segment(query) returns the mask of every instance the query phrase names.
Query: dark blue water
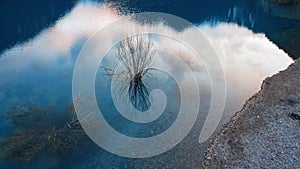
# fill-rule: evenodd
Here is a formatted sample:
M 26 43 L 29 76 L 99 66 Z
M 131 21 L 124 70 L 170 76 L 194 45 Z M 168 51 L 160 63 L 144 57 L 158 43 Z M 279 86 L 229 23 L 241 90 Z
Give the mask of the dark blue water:
M 121 1 L 113 0 L 108 0 L 110 1 L 117 2 L 119 9 L 122 10 L 133 12 L 162 12 L 172 14 L 183 18 L 192 23 L 197 24 L 207 22 L 214 25 L 221 21 L 226 22 L 232 22 L 248 28 L 258 33 L 262 33 L 266 34 L 268 38 L 281 48 L 285 50 L 292 57 L 297 59 L 300 55 L 300 50 L 297 44 L 298 44 L 300 37 L 300 18 L 299 14 L 300 10 L 300 4 L 292 6 L 287 6 L 277 5 L 266 0 L 226 0 L 222 1 L 216 0 L 191 0 L 187 1 L 181 0 L 169 0 L 160 2 L 153 0 L 140 1 L 136 0 Z
M 280 6 L 269 3 L 268 0 L 226 0 L 222 1 L 214 0 L 168 0 L 164 1 L 156 0 L 127 0 L 123 1 L 115 0 L 98 0 L 98 2 L 115 2 L 120 10 L 124 12 L 162 12 L 176 15 L 196 24 L 208 21 L 214 24 L 219 21 L 233 22 L 247 27 L 256 32 L 261 32 L 265 34 L 280 47 L 284 49 L 291 54 L 293 58 L 298 58 L 298 51 L 295 51 L 297 40 L 299 37 L 300 19 L 298 15 L 294 17 L 293 13 L 298 13 L 300 8 L 295 9 L 288 6 Z M 33 37 L 44 29 L 54 24 L 58 19 L 66 14 L 77 2 L 76 0 L 58 1 L 49 0 L 41 1 L 37 0 L 23 1 L 12 0 L 14 1 L 0 2 L 0 18 L 3 23 L 1 29 L 0 52 L 18 43 L 26 41 Z M 289 11 L 290 17 L 283 15 Z M 298 36 L 291 36 L 295 34 Z
M 13 0 L 9 1 L 0 1 L 0 15 L 1 25 L 0 38 L 1 36 L 0 45 L 0 52 L 18 43 L 21 43 L 30 39 L 40 32 L 44 29 L 52 25 L 61 17 L 66 13 L 75 5 L 76 1 L 72 0 L 61 1 L 59 0 L 47 0 L 43 1 L 37 0 L 22 1 L 17 0 Z

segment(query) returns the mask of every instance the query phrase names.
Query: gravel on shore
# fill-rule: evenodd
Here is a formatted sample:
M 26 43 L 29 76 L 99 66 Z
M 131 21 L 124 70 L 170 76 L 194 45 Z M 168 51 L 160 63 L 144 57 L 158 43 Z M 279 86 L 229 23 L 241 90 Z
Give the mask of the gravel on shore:
M 300 84 L 300 61 L 299 59 L 287 69 L 269 78 L 265 79 L 262 85 L 261 90 L 247 101 L 241 111 L 238 112 L 218 135 L 213 139 L 205 157 L 203 164 L 203 168 L 286 168 L 300 168 Z

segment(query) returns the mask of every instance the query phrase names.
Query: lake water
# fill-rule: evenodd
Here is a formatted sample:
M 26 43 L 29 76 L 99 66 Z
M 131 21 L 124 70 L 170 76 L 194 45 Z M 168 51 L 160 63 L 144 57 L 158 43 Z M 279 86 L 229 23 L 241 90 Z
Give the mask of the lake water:
M 156 1 L 152 0 L 140 1 L 133 1 L 113 2 L 119 13 L 130 13 L 148 11 L 169 13 L 183 18 L 191 22 L 207 35 L 216 48 L 216 52 L 222 55 L 221 59 L 227 76 L 227 87 L 228 93 L 224 116 L 221 124 L 227 121 L 241 107 L 245 100 L 259 89 L 261 81 L 266 77 L 286 67 L 292 60 L 282 51 L 267 39 L 268 38 L 296 59 L 300 51 L 295 42 L 299 40 L 300 36 L 291 36 L 299 34 L 300 22 L 298 16 L 292 13 L 286 13 L 284 8 L 270 4 L 263 0 L 230 0 L 222 2 L 216 0 L 204 1 Z M 78 4 L 68 13 L 51 27 L 25 43 L 12 47 L 1 54 L 0 63 L 0 104 L 1 110 L 0 137 L 4 138 L 9 136 L 16 127 L 9 123 L 6 112 L 11 111 L 12 106 L 31 102 L 38 103 L 42 108 L 54 107 L 56 113 L 63 112 L 65 108 L 72 103 L 72 87 L 73 69 L 81 49 L 93 32 L 95 25 L 91 23 L 94 15 L 98 20 L 95 26 L 102 26 L 119 17 L 114 10 L 110 9 L 91 1 L 83 1 Z M 194 125 L 186 137 L 177 145 L 173 149 L 155 157 L 139 159 L 121 157 L 104 150 L 98 146 L 86 137 L 80 142 L 78 148 L 62 158 L 42 151 L 36 159 L 29 162 L 23 162 L 12 160 L 0 160 L 0 168 L 8 169 L 16 168 L 20 169 L 25 168 L 135 168 L 200 168 L 206 144 L 198 144 L 199 135 L 206 119 L 211 102 L 211 85 L 209 81 L 210 75 L 204 70 L 204 66 L 196 63 L 191 54 L 166 40 L 159 43 L 166 47 L 174 45 L 173 49 L 192 69 L 197 76 L 198 84 L 200 91 L 200 109 Z M 164 91 L 168 102 L 162 116 L 150 123 L 142 124 L 130 121 L 118 113 L 113 101 L 113 97 L 111 93 L 111 79 L 99 68 L 96 77 L 96 98 L 105 118 L 114 129 L 121 133 L 132 137 L 143 138 L 151 137 L 162 133 L 172 125 L 177 117 L 181 101 L 178 95 L 180 90 L 175 80 L 164 72 L 153 69 L 147 73 L 154 75 L 154 80 L 150 78 L 143 80 L 148 90 L 157 89 Z M 170 64 L 170 69 L 183 77 L 186 71 L 169 56 L 162 62 Z M 78 30 L 64 26 L 72 25 L 76 28 L 77 22 L 79 25 Z M 168 54 L 158 53 L 160 58 Z M 254 33 L 264 33 L 267 37 L 262 36 Z M 162 30 L 170 30 L 163 26 Z M 81 29 L 81 25 L 88 26 Z M 106 63 L 99 63 L 100 67 Z M 54 120 L 57 115 L 53 113 Z M 295 8 L 290 8 L 292 12 Z

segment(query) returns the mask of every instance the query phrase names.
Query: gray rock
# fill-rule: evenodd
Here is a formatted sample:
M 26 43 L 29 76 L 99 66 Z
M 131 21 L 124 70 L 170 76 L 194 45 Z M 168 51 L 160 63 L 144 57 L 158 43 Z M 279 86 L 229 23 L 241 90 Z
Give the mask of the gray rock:
M 288 69 L 264 80 L 261 91 L 248 100 L 241 111 L 237 113 L 225 127 L 221 133 L 214 138 L 206 155 L 206 159 L 203 163 L 203 168 L 290 168 L 300 168 L 300 123 L 297 119 L 300 114 L 300 60 L 295 61 Z

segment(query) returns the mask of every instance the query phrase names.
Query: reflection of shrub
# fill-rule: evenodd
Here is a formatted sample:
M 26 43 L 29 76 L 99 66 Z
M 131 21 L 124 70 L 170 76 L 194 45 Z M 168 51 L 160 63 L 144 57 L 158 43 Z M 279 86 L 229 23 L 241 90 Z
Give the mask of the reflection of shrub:
M 143 82 L 142 79 L 146 74 L 150 68 L 154 58 L 155 54 L 154 42 L 146 35 L 137 35 L 133 36 L 130 36 L 120 41 L 116 49 L 116 53 L 117 63 L 115 69 L 107 68 L 103 69 L 114 78 L 116 82 L 123 84 L 123 88 L 129 86 L 128 93 L 131 101 L 135 107 L 141 110 L 145 110 L 149 108 L 150 104 L 149 97 L 149 91 Z
M 0 150 L 5 160 L 9 160 L 16 159 L 28 162 L 34 159 L 42 153 L 52 154 L 59 158 L 64 157 L 69 152 L 75 149 L 81 140 L 86 136 L 77 119 L 72 105 L 61 112 L 56 112 L 52 109 L 44 109 L 32 101 L 29 103 L 12 107 L 12 111 L 8 112 L 7 116 L 10 123 L 16 125 L 16 129 L 0 143 Z

